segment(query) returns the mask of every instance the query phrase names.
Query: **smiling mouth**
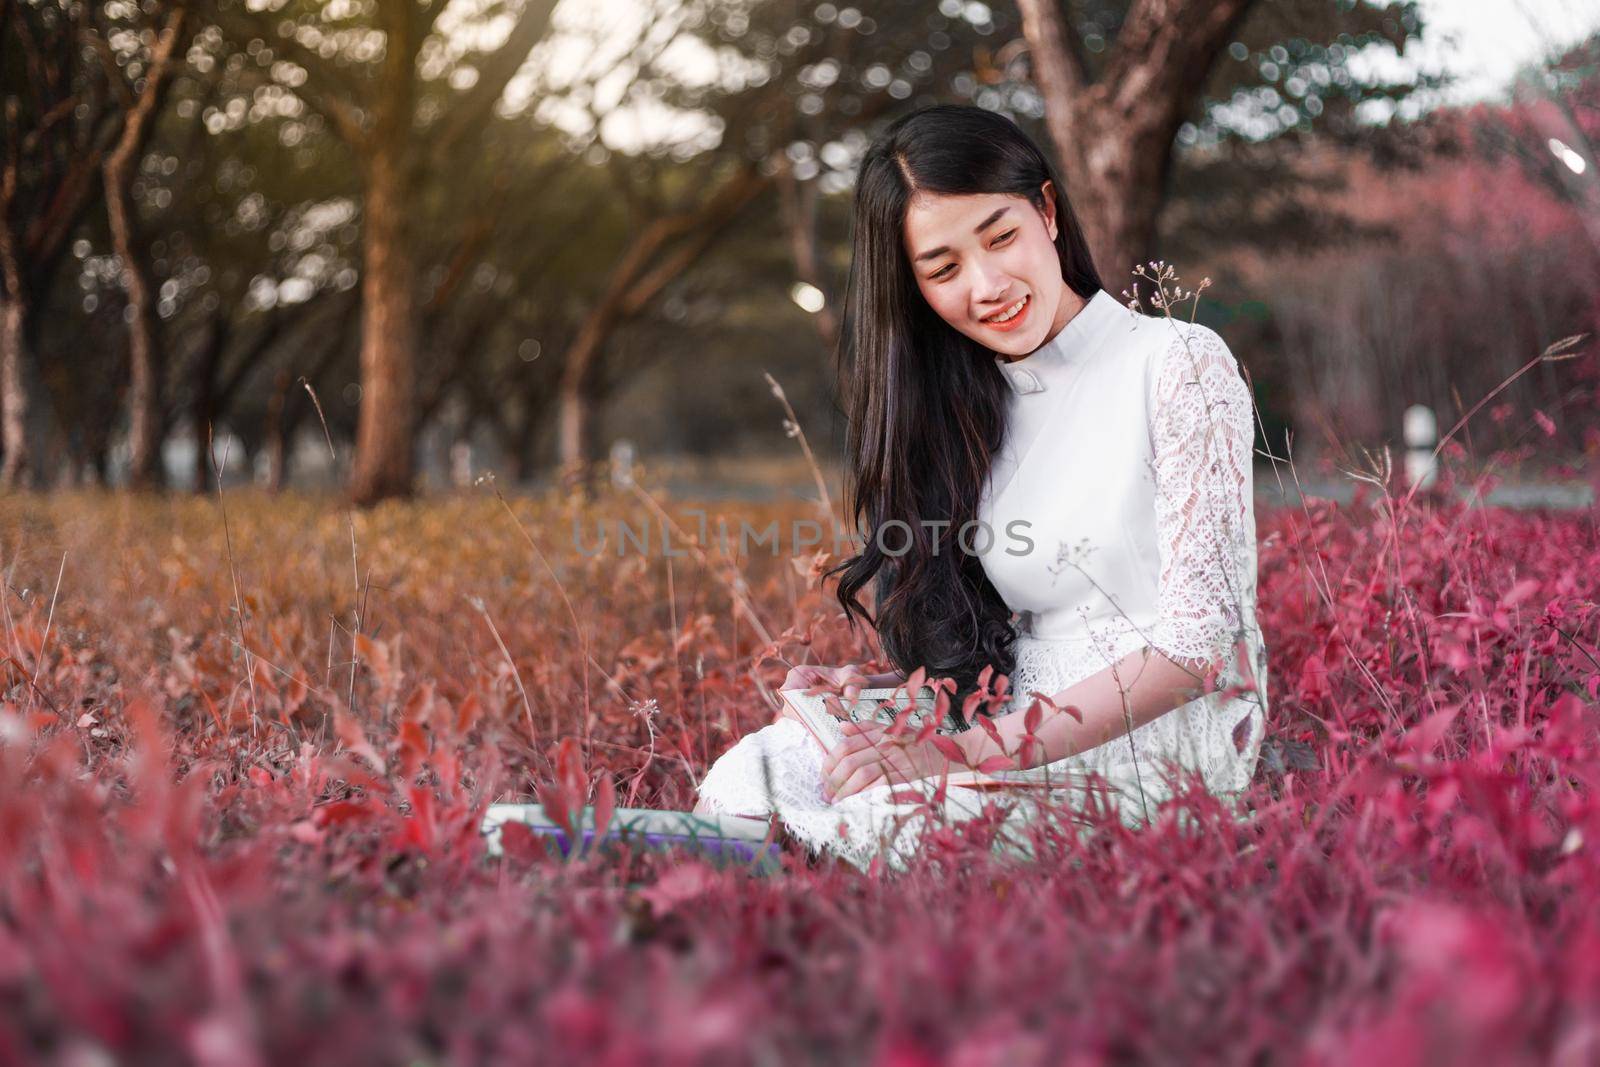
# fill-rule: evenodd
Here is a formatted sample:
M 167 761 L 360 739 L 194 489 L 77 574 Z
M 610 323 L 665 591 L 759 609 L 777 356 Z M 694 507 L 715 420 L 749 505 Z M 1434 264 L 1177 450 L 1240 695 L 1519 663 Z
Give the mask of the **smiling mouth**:
M 1013 320 L 1021 314 L 1031 297 L 1026 296 L 1014 303 L 989 316 L 983 317 L 980 321 L 990 325 L 1003 325 Z

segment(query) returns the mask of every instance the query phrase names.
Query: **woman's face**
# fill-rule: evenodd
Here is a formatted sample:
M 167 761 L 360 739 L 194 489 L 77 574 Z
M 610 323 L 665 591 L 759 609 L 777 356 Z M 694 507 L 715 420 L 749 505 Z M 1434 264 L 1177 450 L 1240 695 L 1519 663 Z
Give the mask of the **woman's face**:
M 917 194 L 908 206 L 904 227 L 906 252 L 924 299 L 948 325 L 1009 360 L 1026 356 L 1050 338 L 1082 307 L 1083 301 L 1065 284 L 1054 242 L 1057 226 L 1053 186 L 1048 180 L 1043 184 L 1044 210 L 1037 209 L 1024 197 L 1002 194 L 961 195 Z

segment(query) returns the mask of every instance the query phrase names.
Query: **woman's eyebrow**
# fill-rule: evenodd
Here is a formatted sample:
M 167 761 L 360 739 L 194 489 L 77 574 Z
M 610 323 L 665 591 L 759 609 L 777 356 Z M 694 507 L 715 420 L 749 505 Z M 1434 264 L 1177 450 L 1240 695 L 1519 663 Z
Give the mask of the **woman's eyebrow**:
M 986 218 L 972 231 L 975 235 L 980 234 L 987 228 L 993 224 L 1009 211 L 1011 207 L 1007 206 L 998 209 Z M 949 246 L 939 246 L 914 256 L 914 262 L 920 262 L 938 257 L 950 251 Z

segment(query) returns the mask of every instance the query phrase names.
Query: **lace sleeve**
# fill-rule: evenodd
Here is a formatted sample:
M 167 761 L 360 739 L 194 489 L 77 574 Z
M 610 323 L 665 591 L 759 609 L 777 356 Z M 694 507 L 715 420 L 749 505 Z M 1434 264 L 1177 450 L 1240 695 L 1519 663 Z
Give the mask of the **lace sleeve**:
M 1159 557 L 1158 620 L 1150 637 L 1152 646 L 1201 674 L 1209 664 L 1221 664 L 1242 624 L 1244 598 L 1253 596 L 1254 576 L 1245 574 L 1253 559 L 1252 451 L 1254 436 L 1253 401 L 1232 354 L 1219 336 L 1209 328 L 1185 325 L 1177 329 L 1153 368 L 1150 404 Z

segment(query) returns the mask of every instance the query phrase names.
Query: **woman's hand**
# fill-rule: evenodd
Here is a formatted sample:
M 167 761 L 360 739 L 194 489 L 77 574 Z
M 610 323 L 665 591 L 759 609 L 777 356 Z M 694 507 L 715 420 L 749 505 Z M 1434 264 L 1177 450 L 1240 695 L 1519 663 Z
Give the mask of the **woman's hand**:
M 917 742 L 911 731 L 898 738 L 888 737 L 888 726 L 877 722 L 843 723 L 844 740 L 828 752 L 822 764 L 824 798 L 832 803 L 876 785 L 888 783 L 897 785 L 916 780 L 940 776 L 950 767 L 950 760 L 936 749 L 931 741 Z

